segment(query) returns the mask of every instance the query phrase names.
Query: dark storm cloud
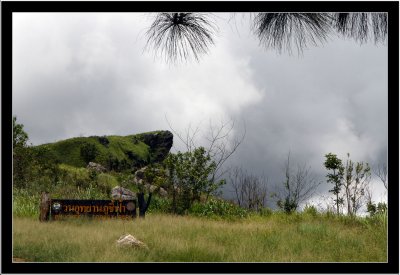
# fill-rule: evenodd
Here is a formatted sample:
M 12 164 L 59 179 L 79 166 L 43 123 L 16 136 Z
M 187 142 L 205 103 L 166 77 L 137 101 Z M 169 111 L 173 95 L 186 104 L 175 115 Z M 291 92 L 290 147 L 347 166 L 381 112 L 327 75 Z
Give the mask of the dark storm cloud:
M 386 161 L 387 145 L 387 47 L 380 45 L 359 45 L 352 41 L 345 41 L 334 38 L 322 47 L 308 49 L 302 56 L 277 55 L 273 52 L 254 50 L 250 57 L 249 65 L 252 69 L 254 82 L 258 88 L 263 90 L 263 97 L 262 101 L 242 109 L 241 115 L 246 118 L 247 137 L 236 157 L 236 164 L 246 163 L 246 166 L 258 172 L 262 171 L 275 183 L 280 184 L 284 179 L 283 164 L 289 151 L 295 168 L 296 163 L 308 163 L 321 181 L 325 182 L 326 171 L 323 167 L 324 155 L 330 152 L 337 154 L 341 158 L 345 158 L 348 151 L 354 161 L 366 161 L 373 165 Z M 243 41 L 235 43 L 237 53 L 245 47 Z M 321 186 L 321 193 L 328 191 L 329 186 L 325 184 Z
M 343 158 L 348 151 L 354 160 L 380 164 L 385 158 L 387 151 L 387 46 L 369 44 L 359 45 L 353 41 L 345 41 L 333 36 L 323 46 L 307 48 L 301 56 L 282 54 L 263 49 L 250 31 L 249 22 L 245 16 L 233 20 L 229 15 L 219 14 L 216 18 L 220 31 L 208 55 L 202 57 L 199 63 L 193 62 L 171 66 L 152 56 L 151 51 L 143 51 L 146 40 L 144 34 L 149 24 L 149 16 L 144 14 L 33 14 L 15 14 L 13 34 L 13 112 L 24 125 L 33 143 L 38 144 L 81 135 L 102 135 L 109 134 L 124 135 L 167 128 L 166 115 L 176 131 L 183 132 L 189 123 L 206 127 L 210 119 L 214 121 L 236 119 L 235 133 L 241 134 L 244 120 L 247 136 L 229 163 L 241 166 L 255 174 L 267 176 L 272 184 L 279 184 L 283 178 L 283 163 L 290 150 L 293 164 L 307 162 L 322 182 L 326 172 L 323 168 L 324 154 L 332 152 Z M 183 148 L 175 138 L 174 150 Z M 320 189 L 326 193 L 328 185 Z

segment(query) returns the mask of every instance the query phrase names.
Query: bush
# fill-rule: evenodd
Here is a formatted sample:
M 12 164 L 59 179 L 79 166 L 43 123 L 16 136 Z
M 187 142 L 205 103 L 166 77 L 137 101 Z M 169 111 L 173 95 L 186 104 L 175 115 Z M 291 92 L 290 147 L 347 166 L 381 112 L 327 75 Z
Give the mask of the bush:
M 167 157 L 164 161 L 167 170 L 169 171 L 168 182 L 173 194 L 173 212 L 177 214 L 182 214 L 188 212 L 195 202 L 200 202 L 201 196 L 203 194 L 209 195 L 216 191 L 221 186 L 226 182 L 222 180 L 216 182 L 212 179 L 217 166 L 216 162 L 212 160 L 210 154 L 202 146 L 191 151 L 185 152 L 184 153 L 180 152 L 173 154 L 169 153 Z M 175 191 L 179 189 L 179 193 Z
M 303 208 L 303 213 L 308 214 L 306 215 L 310 215 L 314 217 L 318 215 L 318 211 L 315 206 L 311 205 L 306 205 L 304 209 Z
M 375 203 L 369 202 L 367 205 L 367 211 L 370 215 L 371 217 L 378 214 L 386 214 L 387 212 L 387 204 L 383 202 L 379 202 L 377 206 Z
M 91 178 L 89 172 L 86 168 L 79 168 L 64 166 L 62 166 L 64 171 L 66 171 L 66 172 L 63 178 L 64 184 L 71 185 L 78 187 L 86 188 L 90 185 L 91 181 Z
M 151 202 L 149 206 L 148 211 L 150 213 L 169 213 L 171 208 L 171 200 L 166 198 L 161 198 L 155 195 L 153 196 L 152 197 Z
M 89 143 L 84 143 L 80 149 L 80 154 L 83 159 L 85 162 L 87 164 L 95 159 L 99 152 L 95 144 Z
M 97 175 L 96 182 L 95 182 L 98 189 L 100 189 L 98 190 L 107 194 L 110 194 L 113 187 L 119 185 L 117 180 L 116 179 L 116 178 L 111 175 L 104 173 L 102 173 Z
M 189 209 L 189 213 L 198 216 L 213 217 L 217 216 L 230 218 L 231 217 L 240 217 L 240 218 L 248 216 L 249 212 L 245 209 L 224 200 L 213 198 L 204 203 L 200 203 L 198 202 L 193 204 L 191 208 Z
M 267 207 L 264 207 L 259 210 L 259 215 L 262 216 L 271 216 L 273 214 L 273 210 L 272 209 Z
M 296 200 L 292 199 L 288 196 L 283 200 L 278 200 L 277 202 L 277 206 L 288 214 L 295 212 L 298 206 L 298 204 Z
M 31 217 L 35 216 L 39 217 L 39 211 L 40 195 L 39 193 L 33 194 L 26 189 L 14 188 L 13 191 L 13 215 L 20 217 Z

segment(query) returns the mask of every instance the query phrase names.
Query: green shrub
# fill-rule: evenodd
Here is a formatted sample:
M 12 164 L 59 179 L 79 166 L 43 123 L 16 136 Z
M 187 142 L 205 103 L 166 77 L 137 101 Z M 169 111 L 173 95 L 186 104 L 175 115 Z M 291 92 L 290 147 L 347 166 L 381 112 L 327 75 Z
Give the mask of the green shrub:
M 13 191 L 13 207 L 12 211 L 14 216 L 23 217 L 31 217 L 35 216 L 39 217 L 39 212 L 40 194 L 38 193 L 34 194 L 30 193 L 27 189 L 14 188 Z
M 315 206 L 311 205 L 306 205 L 303 210 L 303 214 L 304 213 L 308 215 L 310 215 L 314 217 L 318 215 L 318 211 Z
M 99 152 L 95 144 L 87 142 L 85 143 L 84 143 L 80 149 L 80 155 L 85 162 L 87 164 L 92 161 L 94 161 L 97 155 L 99 155 Z
M 148 211 L 150 213 L 166 213 L 170 212 L 171 208 L 171 201 L 170 199 L 158 197 L 157 195 L 153 195 L 151 201 Z
M 271 208 L 267 207 L 264 207 L 260 209 L 259 212 L 258 212 L 260 216 L 271 216 L 273 214 L 273 210 Z
M 119 185 L 117 179 L 111 175 L 104 173 L 100 173 L 102 174 L 98 174 L 96 180 L 96 185 L 99 190 L 100 191 L 104 193 L 110 194 L 113 187 Z
M 72 185 L 78 187 L 84 188 L 88 187 L 91 183 L 91 175 L 87 169 L 85 168 L 78 168 L 66 165 L 60 165 L 60 169 L 64 171 L 66 171 L 65 172 L 62 179 L 63 183 L 67 185 Z
M 224 200 L 211 198 L 211 199 L 204 203 L 195 202 L 189 210 L 189 214 L 192 214 L 196 216 L 213 217 L 217 216 L 220 217 L 224 217 L 228 218 L 235 217 L 244 217 L 248 216 L 249 212 L 245 209 Z

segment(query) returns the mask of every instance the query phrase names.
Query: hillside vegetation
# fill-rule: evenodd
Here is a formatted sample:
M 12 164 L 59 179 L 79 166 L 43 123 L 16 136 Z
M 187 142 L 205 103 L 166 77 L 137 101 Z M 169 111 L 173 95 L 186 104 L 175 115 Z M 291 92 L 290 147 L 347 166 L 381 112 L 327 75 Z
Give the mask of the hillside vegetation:
M 101 164 L 106 167 L 111 168 L 115 167 L 120 170 L 143 166 L 155 161 L 159 160 L 160 151 L 166 155 L 172 145 L 172 134 L 167 131 L 155 131 L 141 134 L 122 136 L 115 136 L 117 135 L 105 136 L 77 137 L 56 142 L 40 145 L 37 149 L 42 149 L 54 157 L 58 162 L 76 167 L 85 167 L 89 161 L 95 162 Z M 170 144 L 161 141 L 163 139 L 168 139 L 169 137 L 171 140 Z

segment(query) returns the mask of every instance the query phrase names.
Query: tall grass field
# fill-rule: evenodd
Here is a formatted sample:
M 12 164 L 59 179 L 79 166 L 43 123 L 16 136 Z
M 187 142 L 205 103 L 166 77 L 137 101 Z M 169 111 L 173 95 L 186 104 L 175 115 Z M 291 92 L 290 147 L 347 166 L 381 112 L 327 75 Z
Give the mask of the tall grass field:
M 148 214 L 145 219 L 136 219 L 132 221 L 114 220 L 99 221 L 85 218 L 46 222 L 39 222 L 38 217 L 14 215 L 13 224 L 13 257 L 30 262 L 387 262 L 387 228 L 385 220 L 378 219 L 338 217 L 324 214 L 311 215 L 304 213 L 287 214 L 275 212 L 266 216 L 254 215 L 233 220 L 188 216 L 176 216 L 167 214 L 153 213 Z M 118 246 L 116 242 L 122 234 L 130 234 L 146 244 L 149 249 Z

